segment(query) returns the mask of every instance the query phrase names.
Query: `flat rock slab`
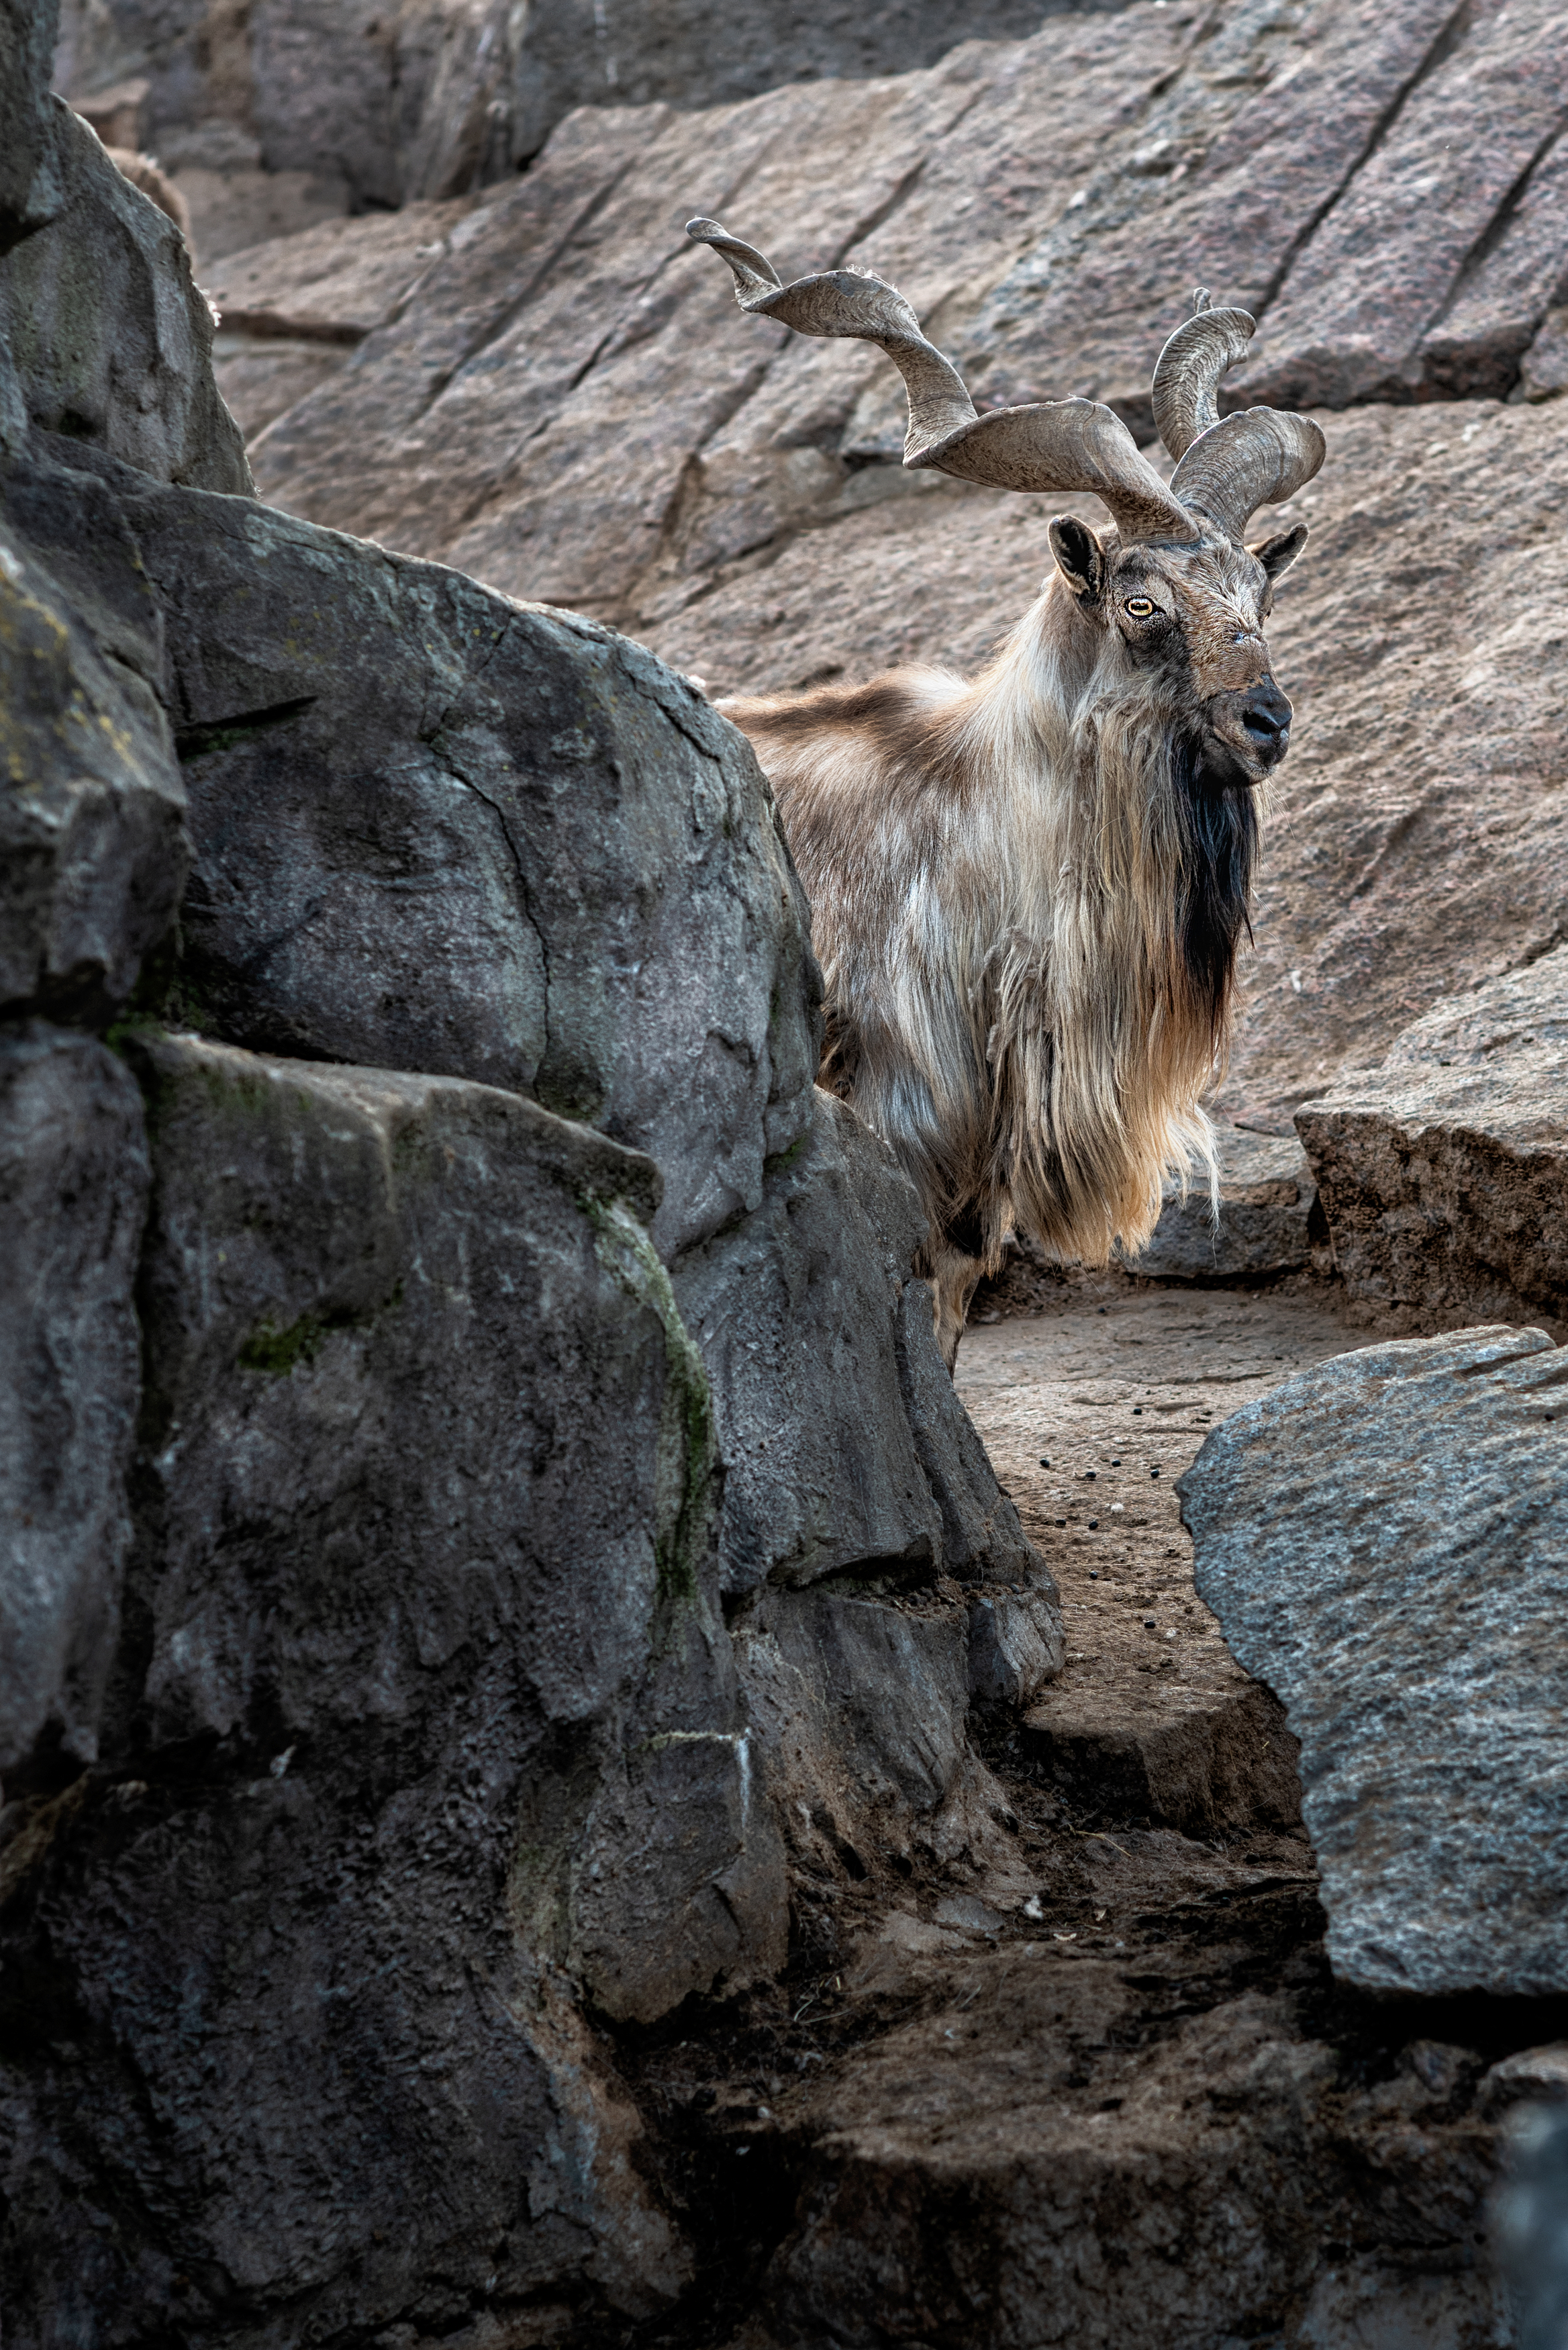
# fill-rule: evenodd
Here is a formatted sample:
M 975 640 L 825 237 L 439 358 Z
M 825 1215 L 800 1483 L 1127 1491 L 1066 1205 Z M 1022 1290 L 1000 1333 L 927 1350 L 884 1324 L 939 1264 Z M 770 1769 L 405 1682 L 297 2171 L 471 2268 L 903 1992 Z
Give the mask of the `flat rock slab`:
M 1437 1994 L 1472 1991 L 1532 1997 L 1568 1990 L 1563 1902 L 1568 1890 L 1568 1774 L 1562 1733 L 1568 1692 L 1560 1633 L 1568 1588 L 1563 1513 L 1568 1498 L 1568 1359 L 1542 1331 L 1499 1326 L 1362 1349 L 1318 1366 L 1247 1406 L 1210 1436 L 1179 1491 L 1196 1547 L 1196 1580 L 1239 1662 L 1278 1693 L 1300 1744 L 1304 1822 L 1318 1856 L 1334 1971 L 1360 1988 Z
M 1158 1279 L 1237 1280 L 1298 1269 L 1308 1262 L 1311 1251 L 1310 1222 L 1316 1194 L 1311 1167 L 1299 1142 L 1289 1137 L 1254 1133 L 1224 1125 L 1216 1131 L 1220 1179 L 1217 1214 L 1202 1184 L 1182 1188 L 1168 1180 L 1159 1221 L 1147 1246 L 1129 1266 L 1138 1274 Z
M 1380 1302 L 1452 1316 L 1568 1317 L 1568 950 L 1562 949 L 1462 996 L 1441 1000 L 1397 1038 L 1377 1070 L 1347 1072 L 1326 1097 L 1302 1106 L 1295 1121 L 1318 1177 L 1338 1268 L 1352 1292 Z
M 1299 1815 L 1294 1750 L 1274 1699 L 1237 1666 L 1192 1585 L 1189 1547 L 1179 1520 L 1175 1484 L 1215 1423 L 1296 1369 L 1353 1344 L 1354 1332 L 1315 1299 L 1173 1290 L 1132 1292 L 1107 1277 L 1053 1313 L 967 1331 L 960 1350 L 957 1384 L 1004 1487 L 1061 1588 L 1066 1648 L 1063 1670 L 1023 1718 L 1018 1743 L 1086 1820 L 1137 1815 L 1197 1835 L 1289 1824 Z

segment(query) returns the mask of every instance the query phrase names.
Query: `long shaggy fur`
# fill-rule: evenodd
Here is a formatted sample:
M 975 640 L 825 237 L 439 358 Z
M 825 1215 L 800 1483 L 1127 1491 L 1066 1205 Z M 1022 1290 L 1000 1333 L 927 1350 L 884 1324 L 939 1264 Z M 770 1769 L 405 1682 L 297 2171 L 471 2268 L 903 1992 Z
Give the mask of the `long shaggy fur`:
M 809 899 L 826 985 L 828 1039 L 823 1075 L 890 1142 L 916 1180 L 933 1228 L 930 1269 L 950 1279 L 955 1257 L 994 1271 L 1010 1228 L 1023 1229 L 1062 1255 L 1103 1263 L 1116 1244 L 1135 1253 L 1153 1232 L 1167 1169 L 1214 1175 L 1212 1134 L 1199 1100 L 1226 1047 L 1232 961 L 1245 918 L 1258 834 L 1253 791 L 1205 775 L 1197 732 L 1174 723 L 1168 675 L 1138 664 L 1116 633 L 1086 621 L 1064 582 L 1054 578 L 990 668 L 971 683 L 940 670 L 900 670 L 863 687 L 725 703 L 770 773 Z

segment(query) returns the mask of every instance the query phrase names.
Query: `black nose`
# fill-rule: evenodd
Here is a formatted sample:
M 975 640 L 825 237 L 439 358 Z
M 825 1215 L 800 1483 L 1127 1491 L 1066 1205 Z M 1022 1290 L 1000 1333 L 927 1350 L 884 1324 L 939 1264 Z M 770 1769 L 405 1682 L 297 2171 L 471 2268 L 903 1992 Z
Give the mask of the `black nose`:
M 1250 691 L 1241 712 L 1243 728 L 1262 750 L 1282 753 L 1289 733 L 1293 708 L 1271 677 L 1266 675 Z

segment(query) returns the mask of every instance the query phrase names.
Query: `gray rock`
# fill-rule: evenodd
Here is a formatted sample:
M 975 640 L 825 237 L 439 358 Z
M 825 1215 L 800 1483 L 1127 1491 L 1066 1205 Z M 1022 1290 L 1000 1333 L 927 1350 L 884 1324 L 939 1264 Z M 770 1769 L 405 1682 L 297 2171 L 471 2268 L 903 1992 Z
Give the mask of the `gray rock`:
M 57 217 L 66 200 L 57 154 L 57 116 L 46 105 L 56 36 L 57 5 L 38 5 L 38 0 L 5 0 L 0 9 L 0 255 Z
M 28 424 L 90 442 L 161 480 L 191 484 L 229 494 L 248 494 L 253 486 L 239 432 L 218 394 L 212 369 L 213 317 L 192 276 L 189 254 L 175 224 L 118 172 L 96 136 L 57 99 L 42 100 L 54 114 L 54 151 L 63 194 L 50 219 L 0 258 L 0 449 L 16 454 Z
M 1303 1265 L 1310 1256 L 1309 1220 L 1316 1194 L 1306 1157 L 1297 1140 L 1221 1126 L 1217 1128 L 1220 1187 L 1218 1223 L 1214 1219 L 1208 1192 L 1200 1184 L 1189 1188 L 1184 1200 L 1179 1184 L 1167 1180 L 1160 1219 L 1147 1248 L 1130 1264 L 1137 1274 L 1157 1278 L 1234 1280 L 1290 1270 Z
M 966 1581 L 1032 1581 L 1054 1602 L 1055 1590 L 996 1479 L 936 1350 L 929 1289 L 909 1273 L 923 1225 L 915 1193 L 889 1151 L 843 1104 L 818 1091 L 812 1131 L 770 1167 L 758 1211 L 676 1262 L 674 1291 L 710 1372 L 725 1477 L 721 1540 L 722 1586 L 735 1596 L 770 1581 L 801 1586 L 846 1568 L 902 1570 L 922 1581 L 945 1572 Z
M 971 1595 L 969 1601 L 969 1690 L 971 1697 L 984 1707 L 1017 1709 L 1029 1705 L 1062 1669 L 1064 1644 L 1060 1606 L 1053 1591 L 983 1590 Z
M 1280 1697 L 1300 1746 L 1303 1820 L 1318 1858 L 1334 1970 L 1362 1989 L 1537 1996 L 1568 1989 L 1561 1905 L 1568 1889 L 1568 1806 L 1558 1727 L 1563 1699 L 1559 1628 L 1568 1596 L 1560 1529 L 1568 1489 L 1568 1423 L 1562 1402 L 1564 1361 L 1542 1332 L 1496 1327 L 1373 1347 L 1334 1358 L 1283 1384 L 1212 1432 L 1179 1488 L 1196 1551 L 1196 1580 L 1238 1662 Z
M 1562 949 L 1462 996 L 1442 999 L 1397 1039 L 1378 1070 L 1345 1072 L 1330 1094 L 1298 1109 L 1295 1123 L 1314 1170 L 1339 1270 L 1352 1293 L 1388 1304 L 1511 1318 L 1568 1314 L 1568 950 Z
M 964 1730 L 969 1694 L 967 1611 L 957 1586 L 914 1583 L 888 1575 L 845 1577 L 802 1591 L 765 1586 L 744 1602 L 732 1622 L 736 1659 L 765 1777 L 785 1839 L 795 1856 L 839 1861 L 853 1853 L 863 1864 L 877 1850 L 908 1853 L 913 1836 L 929 1841 L 943 1806 L 976 1769 Z
M 661 1252 L 674 1253 L 762 1202 L 764 1159 L 788 1150 L 810 1127 L 815 983 L 804 899 L 751 749 L 694 690 L 632 643 L 575 616 L 518 607 L 448 571 L 366 548 L 273 512 L 119 483 L 168 628 L 167 695 L 177 709 L 194 847 L 179 1000 L 192 1025 L 254 1048 L 462 1076 L 524 1093 L 659 1159 L 667 1184 L 654 1230 Z
M 105 1019 L 131 993 L 145 953 L 170 930 L 185 873 L 184 796 L 165 714 L 152 690 L 160 669 L 161 626 L 121 506 L 101 483 L 44 464 L 17 463 L 0 478 L 0 851 L 6 879 L 0 898 L 0 1012 L 38 1010 L 70 1019 Z
M 642 2316 L 680 2282 L 685 2254 L 631 2164 L 638 2126 L 575 2000 L 639 2020 L 782 1958 L 783 1854 L 760 1788 L 717 1604 L 706 1385 L 647 1232 L 660 1181 L 652 1162 L 518 1097 L 459 1081 L 292 1063 L 140 1031 L 154 1180 L 140 1294 L 147 1378 L 125 1624 L 96 1773 L 65 1811 L 9 1815 L 11 1961 L 47 1969 L 84 2028 L 16 2050 L 6 2100 L 8 2340 L 41 2343 L 65 2309 L 80 2329 L 180 2301 L 185 2322 L 257 2345 L 368 2332 L 396 2310 L 447 2328 L 493 2291 L 512 2301 L 552 2286 Z M 133 2176 L 140 2216 L 105 2233 L 95 2217 Z
M 0 1213 L 8 1239 L 0 1254 L 0 1490 L 4 1494 L 0 1557 L 0 1770 L 24 1762 L 42 1735 L 80 1762 L 96 1759 L 102 1693 L 119 1631 L 120 1584 L 130 1526 L 123 1495 L 139 1392 L 139 1341 L 132 1291 L 149 1178 L 139 1091 L 122 1064 L 99 1042 L 34 1022 L 0 1028 Z
M 155 1745 L 208 1737 L 298 1742 L 357 1721 L 410 1731 L 452 1659 L 504 1644 L 517 1732 L 610 1741 L 613 1800 L 635 1840 L 649 1823 L 619 1782 L 639 1773 L 619 1735 L 635 1699 L 641 1737 L 711 1736 L 711 1768 L 685 1775 L 684 1804 L 717 1806 L 725 1867 L 742 1856 L 742 1780 L 733 1679 L 713 1623 L 712 1442 L 707 1382 L 647 1234 L 660 1181 L 651 1163 L 516 1097 L 454 1081 L 284 1063 L 178 1037 L 133 1045 L 146 1076 L 154 1163 L 153 1211 L 140 1286 L 148 1356 L 143 1545 L 131 1580 L 151 1612 L 135 1719 Z M 728 1957 L 714 1959 L 666 1884 L 664 1925 L 639 1924 L 631 1960 L 667 2005 L 737 1958 L 733 1913 L 720 1919 Z M 596 1944 L 607 1948 L 607 1888 L 625 1855 L 588 1810 Z M 611 2013 L 621 2002 L 580 1958 L 575 1887 L 561 1880 L 563 1944 Z M 213 1529 L 237 1530 L 214 1555 Z

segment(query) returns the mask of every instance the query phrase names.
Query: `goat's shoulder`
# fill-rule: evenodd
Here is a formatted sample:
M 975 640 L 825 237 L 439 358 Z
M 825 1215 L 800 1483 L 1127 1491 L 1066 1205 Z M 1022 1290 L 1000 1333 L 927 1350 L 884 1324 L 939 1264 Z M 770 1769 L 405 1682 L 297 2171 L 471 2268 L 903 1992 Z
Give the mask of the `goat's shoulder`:
M 879 765 L 900 761 L 919 751 L 938 716 L 966 692 L 965 681 L 950 671 L 912 665 L 891 670 L 858 684 L 825 684 L 802 693 L 734 697 L 717 705 L 762 750 L 784 756 L 816 746 L 857 750 Z

